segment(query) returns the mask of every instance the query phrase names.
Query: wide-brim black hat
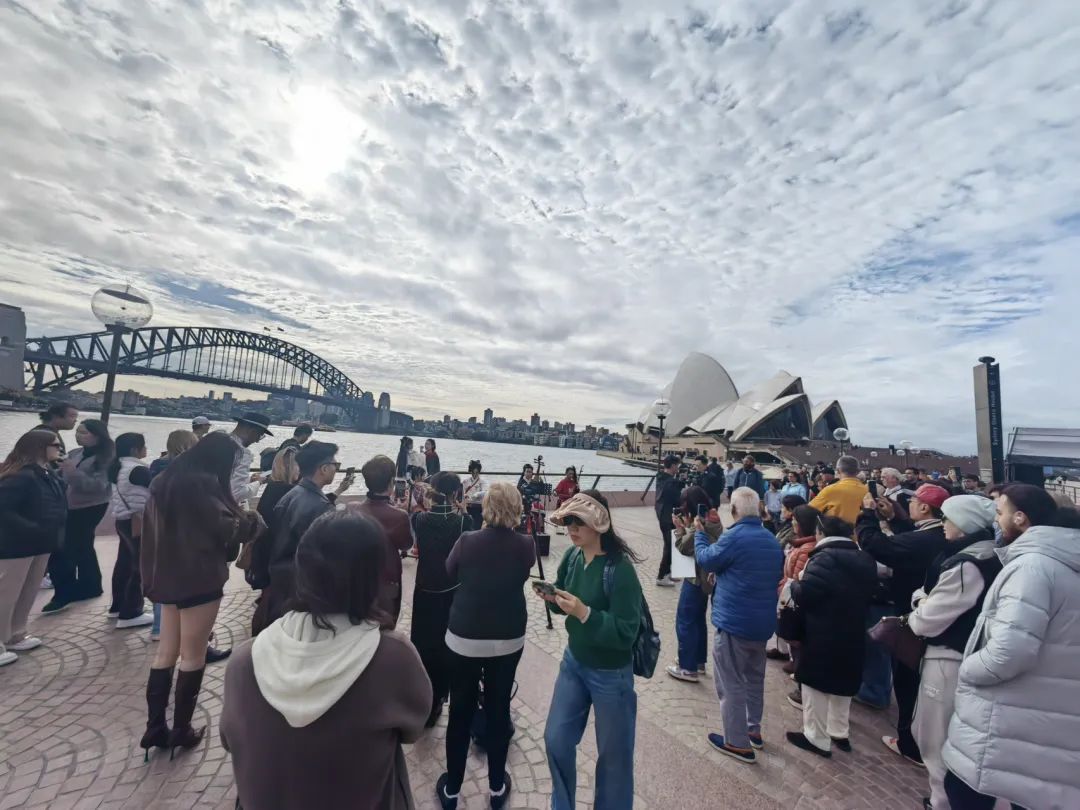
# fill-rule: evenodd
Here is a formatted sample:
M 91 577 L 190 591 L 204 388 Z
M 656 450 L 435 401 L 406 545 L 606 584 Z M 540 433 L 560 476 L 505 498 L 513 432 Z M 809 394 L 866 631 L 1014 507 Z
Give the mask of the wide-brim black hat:
M 273 433 L 269 430 L 270 418 L 264 414 L 253 412 L 249 412 L 240 417 L 236 418 L 237 423 L 244 424 L 261 429 L 265 435 L 273 437 Z

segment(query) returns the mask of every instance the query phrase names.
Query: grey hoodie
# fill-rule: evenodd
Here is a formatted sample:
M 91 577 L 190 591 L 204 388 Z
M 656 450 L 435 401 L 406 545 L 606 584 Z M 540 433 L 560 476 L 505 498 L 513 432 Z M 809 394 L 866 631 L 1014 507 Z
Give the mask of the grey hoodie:
M 969 640 L 959 672 L 955 707 L 942 757 L 949 769 L 976 791 L 1034 810 L 1073 810 L 1080 807 L 1080 530 L 1043 526 L 1031 528 L 1011 544 L 996 551 L 1005 566 L 988 591 L 982 612 Z

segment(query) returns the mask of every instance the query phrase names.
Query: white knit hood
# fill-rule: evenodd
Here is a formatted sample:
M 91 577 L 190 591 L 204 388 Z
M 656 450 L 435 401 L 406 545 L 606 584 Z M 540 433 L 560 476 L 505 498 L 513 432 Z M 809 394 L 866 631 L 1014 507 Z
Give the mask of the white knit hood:
M 369 622 L 353 626 L 343 614 L 328 617 L 334 631 L 317 628 L 309 613 L 289 612 L 258 635 L 252 646 L 252 661 L 257 684 L 266 701 L 282 714 L 291 727 L 298 728 L 310 725 L 332 707 L 358 679 L 370 663 L 380 643 L 381 635 L 379 625 Z

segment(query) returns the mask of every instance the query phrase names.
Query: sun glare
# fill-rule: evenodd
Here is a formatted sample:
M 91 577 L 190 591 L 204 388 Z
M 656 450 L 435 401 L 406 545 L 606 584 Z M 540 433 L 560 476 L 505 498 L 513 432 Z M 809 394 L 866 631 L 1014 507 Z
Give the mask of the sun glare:
M 291 140 L 292 155 L 286 166 L 286 177 L 291 184 L 302 188 L 313 189 L 325 183 L 329 176 L 343 167 L 347 161 L 352 144 L 359 131 L 359 121 L 347 109 L 332 91 L 320 87 L 303 86 L 291 98 Z

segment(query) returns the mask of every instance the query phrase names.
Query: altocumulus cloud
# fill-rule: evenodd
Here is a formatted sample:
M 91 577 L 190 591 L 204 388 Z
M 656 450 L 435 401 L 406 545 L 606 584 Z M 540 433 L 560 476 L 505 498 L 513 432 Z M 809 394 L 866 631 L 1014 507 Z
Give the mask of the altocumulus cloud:
M 100 282 L 127 279 L 152 291 L 164 322 L 287 324 L 290 335 L 418 414 L 477 413 L 487 402 L 579 422 L 638 412 L 641 399 L 668 379 L 686 350 L 716 354 L 743 388 L 780 367 L 803 374 L 812 396 L 838 396 L 863 442 L 916 438 L 921 444 L 968 449 L 972 435 L 970 365 L 979 354 L 994 354 L 1007 364 L 1006 421 L 1055 424 L 1069 420 L 1080 382 L 1059 370 L 1080 299 L 1075 257 L 1080 246 L 1080 7 L 1069 0 L 1043 0 L 1036 15 L 1023 0 L 881 3 L 822 0 L 741 0 L 710 12 L 676 2 L 414 0 L 407 2 L 228 0 L 5 0 L 0 3 L 0 272 L 6 301 L 27 307 L 34 327 L 51 332 L 89 327 L 85 295 Z

